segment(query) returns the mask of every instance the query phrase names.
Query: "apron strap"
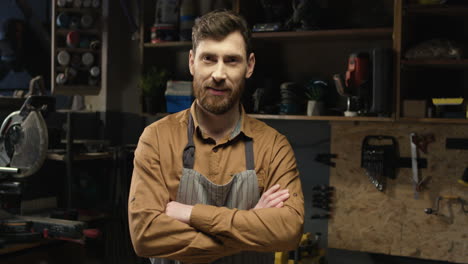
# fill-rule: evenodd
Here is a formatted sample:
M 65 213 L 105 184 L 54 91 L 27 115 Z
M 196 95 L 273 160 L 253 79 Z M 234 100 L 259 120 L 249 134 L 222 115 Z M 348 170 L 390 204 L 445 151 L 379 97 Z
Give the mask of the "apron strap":
M 253 143 L 252 139 L 245 137 L 244 145 L 245 143 L 245 151 L 246 165 L 246 169 L 249 170 L 253 170 L 255 169 L 254 160 Z
M 189 121 L 187 130 L 188 142 L 184 149 L 183 156 L 183 167 L 189 169 L 193 169 L 194 165 L 194 158 L 195 148 L 193 139 L 194 129 L 194 124 L 193 119 L 191 114 L 189 112 Z

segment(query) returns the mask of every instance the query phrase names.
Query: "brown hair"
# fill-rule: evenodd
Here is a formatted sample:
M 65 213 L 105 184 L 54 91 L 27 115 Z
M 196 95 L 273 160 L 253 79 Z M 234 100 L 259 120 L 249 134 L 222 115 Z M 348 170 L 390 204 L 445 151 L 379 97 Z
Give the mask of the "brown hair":
M 233 32 L 239 31 L 243 37 L 247 56 L 250 54 L 251 50 L 250 37 L 251 39 L 251 32 L 245 19 L 235 12 L 228 10 L 216 10 L 206 14 L 201 17 L 196 19 L 195 23 L 192 29 L 192 33 L 193 51 L 196 52 L 196 48 L 200 41 L 208 38 L 221 39 Z

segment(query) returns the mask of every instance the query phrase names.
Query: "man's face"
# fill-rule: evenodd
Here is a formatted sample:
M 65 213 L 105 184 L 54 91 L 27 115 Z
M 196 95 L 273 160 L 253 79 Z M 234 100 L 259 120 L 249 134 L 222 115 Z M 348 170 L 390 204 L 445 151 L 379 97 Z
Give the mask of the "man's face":
M 247 58 L 245 49 L 245 44 L 242 36 L 239 31 L 231 33 L 221 40 L 215 39 L 207 39 L 200 41 L 195 52 L 191 49 L 189 60 L 190 71 L 193 76 L 193 89 L 199 105 L 208 111 L 214 114 L 223 114 L 239 104 L 242 93 L 244 89 L 245 79 L 252 75 L 255 62 L 255 58 L 253 53 Z

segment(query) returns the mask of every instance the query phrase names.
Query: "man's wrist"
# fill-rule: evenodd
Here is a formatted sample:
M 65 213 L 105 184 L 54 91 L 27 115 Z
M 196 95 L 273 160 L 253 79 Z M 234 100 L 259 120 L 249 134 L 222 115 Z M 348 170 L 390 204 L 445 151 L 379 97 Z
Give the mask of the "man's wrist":
M 190 219 L 189 220 L 189 224 L 196 229 L 206 233 L 211 233 L 212 222 L 213 216 L 217 207 L 209 205 L 201 204 L 198 204 L 194 205 L 191 211 Z

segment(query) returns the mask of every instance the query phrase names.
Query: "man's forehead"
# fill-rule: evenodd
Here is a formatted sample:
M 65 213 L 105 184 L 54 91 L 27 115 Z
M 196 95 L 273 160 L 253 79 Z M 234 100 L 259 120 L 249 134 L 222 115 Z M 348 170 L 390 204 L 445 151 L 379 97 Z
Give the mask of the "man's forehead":
M 196 49 L 196 53 L 208 53 L 220 55 L 230 54 L 233 55 L 245 56 L 246 53 L 245 50 L 246 49 L 244 40 L 241 34 L 237 31 L 232 33 L 231 33 L 223 38 L 207 38 L 199 41 Z

